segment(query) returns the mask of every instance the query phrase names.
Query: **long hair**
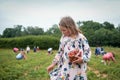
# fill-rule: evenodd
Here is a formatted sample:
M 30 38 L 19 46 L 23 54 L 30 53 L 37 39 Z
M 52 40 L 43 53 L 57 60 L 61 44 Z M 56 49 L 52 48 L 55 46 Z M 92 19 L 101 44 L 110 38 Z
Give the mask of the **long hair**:
M 115 57 L 115 54 L 112 52 L 113 57 Z
M 70 16 L 65 16 L 67 17 L 64 17 L 60 20 L 59 25 L 60 26 L 67 28 L 71 33 L 71 34 L 75 35 L 79 35 L 77 34 L 82 32 L 77 28 L 77 27 L 74 21 Z

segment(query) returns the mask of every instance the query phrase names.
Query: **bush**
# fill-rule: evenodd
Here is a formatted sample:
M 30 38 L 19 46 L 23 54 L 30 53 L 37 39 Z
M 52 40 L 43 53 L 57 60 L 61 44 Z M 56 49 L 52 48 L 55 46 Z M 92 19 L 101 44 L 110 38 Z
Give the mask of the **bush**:
M 32 48 L 35 46 L 39 46 L 40 49 L 49 49 L 47 48 L 52 47 L 54 49 L 58 49 L 59 41 L 59 39 L 55 37 L 51 36 L 26 36 L 22 37 L 10 38 L 1 38 L 0 41 L 0 48 L 14 48 L 12 47 L 24 48 L 28 45 Z

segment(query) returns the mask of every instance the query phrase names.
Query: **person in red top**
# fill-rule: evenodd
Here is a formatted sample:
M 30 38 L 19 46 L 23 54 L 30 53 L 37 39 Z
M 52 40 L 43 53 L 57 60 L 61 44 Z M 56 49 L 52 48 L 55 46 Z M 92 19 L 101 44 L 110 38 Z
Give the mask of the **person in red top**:
M 114 62 L 116 62 L 115 58 L 115 54 L 112 52 L 106 52 L 108 53 L 104 54 L 102 58 L 103 58 L 105 66 L 107 62 L 108 66 L 109 65 L 111 60 Z

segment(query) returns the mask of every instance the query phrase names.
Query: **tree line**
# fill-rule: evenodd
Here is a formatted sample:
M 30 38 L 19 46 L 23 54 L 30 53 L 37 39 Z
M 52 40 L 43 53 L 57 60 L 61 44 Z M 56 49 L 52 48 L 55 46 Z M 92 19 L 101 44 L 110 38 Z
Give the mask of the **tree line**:
M 86 22 L 82 21 L 84 22 L 78 22 L 77 24 L 81 25 L 78 27 L 83 31 L 83 35 L 84 33 L 88 39 L 91 46 L 109 46 L 120 47 L 120 25 L 117 26 L 119 27 L 116 27 L 112 24 L 108 22 L 107 21 L 101 24 L 97 22 L 89 21 L 84 21 Z
M 93 46 L 109 46 L 120 47 L 120 26 L 119 24 L 116 28 L 114 25 L 115 24 L 112 24 L 106 21 L 103 23 L 96 22 L 91 20 L 92 21 L 80 21 L 76 22 L 76 23 L 78 27 L 87 38 L 89 42 L 90 45 Z M 61 34 L 61 33 L 57 24 L 54 24 L 54 25 L 50 27 L 47 31 L 44 31 L 44 29 L 39 27 L 40 26 L 31 26 L 25 27 L 21 25 L 15 25 L 14 28 L 7 28 L 4 30 L 2 35 L 0 35 L 1 38 L 8 38 L 17 37 L 31 35 L 37 35 L 35 36 L 40 35 L 38 36 L 43 35 L 52 35 L 52 36 L 60 38 Z

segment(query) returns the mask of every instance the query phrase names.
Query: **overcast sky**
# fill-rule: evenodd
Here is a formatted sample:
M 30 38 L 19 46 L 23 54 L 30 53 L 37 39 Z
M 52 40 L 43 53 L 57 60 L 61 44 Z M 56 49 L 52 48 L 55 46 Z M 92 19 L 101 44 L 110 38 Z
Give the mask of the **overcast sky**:
M 50 29 L 49 28 L 54 24 L 58 24 L 61 18 L 61 17 L 66 16 L 70 16 L 76 21 L 83 21 L 92 20 L 97 22 L 102 23 L 106 21 L 107 21 L 115 25 L 115 26 L 119 26 L 117 25 L 120 24 L 120 0 L 0 0 L 0 35 L 5 29 L 5 28 L 9 27 L 13 28 L 14 25 L 23 25 L 24 27 L 31 26 L 38 26 L 45 29 L 44 30 Z

